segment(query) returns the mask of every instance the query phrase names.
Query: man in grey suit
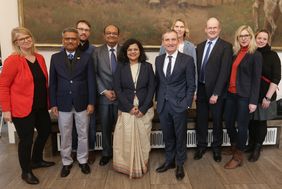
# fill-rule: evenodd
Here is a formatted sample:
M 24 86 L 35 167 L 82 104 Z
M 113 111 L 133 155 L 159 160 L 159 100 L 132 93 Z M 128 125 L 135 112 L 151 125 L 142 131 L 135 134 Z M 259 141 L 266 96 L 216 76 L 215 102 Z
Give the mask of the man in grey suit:
M 157 112 L 159 113 L 160 123 L 164 137 L 165 147 L 165 162 L 155 170 L 160 173 L 164 172 L 175 167 L 176 163 L 176 178 L 179 180 L 183 179 L 185 175 L 183 166 L 186 158 L 186 144 L 185 140 L 187 127 L 187 109 L 191 106 L 196 86 L 195 83 L 195 67 L 193 58 L 190 56 L 177 51 L 178 41 L 178 35 L 173 29 L 163 34 L 162 45 L 165 47 L 166 53 L 157 57 L 155 63 L 156 68 L 157 92 L 156 96 L 157 98 Z
M 106 165 L 110 161 L 112 157 L 112 131 L 117 119 L 117 106 L 116 95 L 113 89 L 113 75 L 115 71 L 117 64 L 117 54 L 120 50 L 120 46 L 118 45 L 119 37 L 119 28 L 114 25 L 109 25 L 104 28 L 104 39 L 106 43 L 100 47 L 96 48 L 93 57 L 97 80 L 98 90 L 98 97 L 99 101 L 98 112 L 100 120 L 102 132 L 102 145 L 103 149 L 102 153 L 102 157 L 99 163 L 102 166 Z

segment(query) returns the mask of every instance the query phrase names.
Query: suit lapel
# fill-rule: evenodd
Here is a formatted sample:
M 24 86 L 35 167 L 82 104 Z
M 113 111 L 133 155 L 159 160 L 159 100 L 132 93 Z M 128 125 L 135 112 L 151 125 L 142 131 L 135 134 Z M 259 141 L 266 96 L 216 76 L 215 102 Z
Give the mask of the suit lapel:
M 67 57 L 67 55 L 65 51 L 66 50 L 64 50 L 60 52 L 59 56 L 60 60 L 60 64 L 62 68 L 65 73 L 65 75 L 69 77 L 71 76 L 70 74 L 68 65 L 69 61 Z
M 142 73 L 144 73 L 144 69 L 145 69 L 144 63 L 141 63 L 140 66 L 139 74 L 137 80 L 136 88 L 138 88 L 140 84 L 142 77 Z M 141 78 L 140 76 L 141 74 Z M 133 84 L 134 86 L 134 83 Z
M 130 63 L 126 64 L 124 69 L 124 73 L 128 73 L 129 74 L 125 74 L 127 82 L 128 80 L 130 85 L 133 89 L 134 88 L 134 84 L 132 76 L 131 68 L 130 67 Z
M 180 52 L 178 52 L 175 62 L 174 67 L 171 74 L 170 79 L 170 81 L 173 77 L 176 72 L 177 74 L 178 67 L 179 69 L 179 65 L 181 62 L 181 56 Z
M 164 63 L 166 55 L 167 54 L 163 54 L 163 56 L 162 54 L 160 58 L 159 61 L 160 59 L 159 64 L 159 69 L 158 67 L 159 71 L 158 69 L 159 73 L 160 76 L 165 78 L 165 75 L 163 70 L 164 68 Z
M 197 67 L 199 73 L 201 69 L 201 66 L 203 59 L 204 50 L 206 42 L 207 41 L 204 42 L 197 46 L 197 49 L 199 50 L 197 50 L 199 54 L 198 53 L 197 59 L 198 57 L 197 62 L 198 62 Z
M 208 63 L 210 58 L 210 57 L 214 57 L 216 52 L 218 52 L 217 49 L 219 48 L 220 44 L 220 39 L 219 37 L 215 44 L 209 56 Z
M 102 46 L 101 57 L 105 60 L 101 61 L 105 63 L 106 64 L 102 66 L 108 67 L 107 68 L 108 72 L 111 73 L 111 69 L 110 62 L 109 54 L 107 45 L 103 45 L 105 46 Z
M 74 64 L 74 68 L 73 73 L 71 76 L 72 76 L 72 78 L 76 76 L 79 72 L 80 69 L 84 67 L 80 64 L 83 64 L 83 61 L 79 61 L 84 57 L 81 57 L 81 53 L 78 49 L 75 54 L 75 56 L 73 60 L 72 64 Z

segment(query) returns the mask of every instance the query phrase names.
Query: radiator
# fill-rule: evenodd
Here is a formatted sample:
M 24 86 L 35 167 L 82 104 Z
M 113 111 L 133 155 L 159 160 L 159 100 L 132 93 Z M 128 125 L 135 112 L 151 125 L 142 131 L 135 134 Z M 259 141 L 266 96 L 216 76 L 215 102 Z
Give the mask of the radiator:
M 156 148 L 164 148 L 165 146 L 164 142 L 163 141 L 163 136 L 162 131 L 152 131 L 151 134 L 150 140 L 151 144 L 151 148 L 155 149 Z M 264 142 L 263 145 L 275 145 L 277 141 L 278 128 L 268 128 L 266 137 Z M 197 147 L 196 146 L 196 131 L 194 130 L 187 130 L 187 139 L 186 144 L 187 148 Z M 96 132 L 96 140 L 95 149 L 98 150 L 102 150 L 102 133 L 100 132 Z M 222 146 L 230 146 L 230 140 L 228 136 L 227 131 L 226 129 L 223 129 L 223 142 Z M 210 146 L 212 142 L 212 129 L 208 129 L 208 146 Z M 60 133 L 57 133 L 57 147 L 60 152 Z

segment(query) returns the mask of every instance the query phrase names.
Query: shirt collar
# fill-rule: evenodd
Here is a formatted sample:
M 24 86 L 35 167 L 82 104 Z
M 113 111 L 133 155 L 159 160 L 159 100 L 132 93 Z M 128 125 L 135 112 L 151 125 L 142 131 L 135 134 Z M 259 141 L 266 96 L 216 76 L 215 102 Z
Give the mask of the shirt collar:
M 117 52 L 117 45 L 113 46 L 115 47 L 109 47 L 111 46 L 107 45 L 108 51 L 110 51 L 110 49 L 115 49 L 115 52 Z
M 67 55 L 72 54 L 74 56 L 75 55 L 75 51 L 71 52 L 70 52 L 66 50 L 66 53 Z
M 214 45 L 217 41 L 219 37 L 216 38 L 211 40 L 209 38 L 206 42 L 207 45 L 209 43 L 207 42 L 212 42 L 212 45 Z
M 166 53 L 166 59 L 168 56 L 172 56 L 175 60 L 178 54 L 178 50 L 176 50 L 173 54 L 169 55 L 170 54 Z

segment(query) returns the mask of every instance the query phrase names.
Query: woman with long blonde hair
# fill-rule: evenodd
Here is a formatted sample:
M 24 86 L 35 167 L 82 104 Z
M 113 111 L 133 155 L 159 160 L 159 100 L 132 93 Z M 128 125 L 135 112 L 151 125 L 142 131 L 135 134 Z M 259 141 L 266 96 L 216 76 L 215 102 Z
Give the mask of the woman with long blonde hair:
M 33 34 L 26 28 L 22 27 L 18 27 L 13 29 L 11 33 L 14 52 L 5 60 L 2 72 L 0 76 L 0 103 L 2 108 L 4 120 L 7 122 L 13 122 L 19 137 L 18 152 L 18 156 L 22 172 L 21 178 L 29 184 L 38 184 L 39 182 L 38 178 L 33 174 L 32 169 L 51 166 L 55 164 L 54 162 L 50 162 L 43 160 L 43 150 L 46 142 L 51 131 L 51 123 L 48 108 L 48 80 L 46 64 L 43 56 L 37 53 L 35 48 Z M 33 145 L 33 136 L 35 127 L 38 134 Z
M 233 151 L 231 160 L 224 165 L 225 169 L 233 169 L 238 167 L 242 165 L 243 161 L 243 155 L 242 153 L 245 148 L 246 143 L 248 135 L 248 129 L 249 119 L 250 113 L 252 113 L 256 110 L 258 102 L 260 82 L 261 71 L 262 67 L 262 57 L 260 53 L 256 50 L 257 46 L 256 45 L 254 33 L 250 26 L 242 25 L 237 30 L 235 33 L 234 48 L 233 47 L 234 53 L 233 62 L 229 81 L 227 98 L 225 105 L 225 121 L 227 130 L 232 146 Z M 237 122 L 237 129 L 236 131 L 235 122 Z

